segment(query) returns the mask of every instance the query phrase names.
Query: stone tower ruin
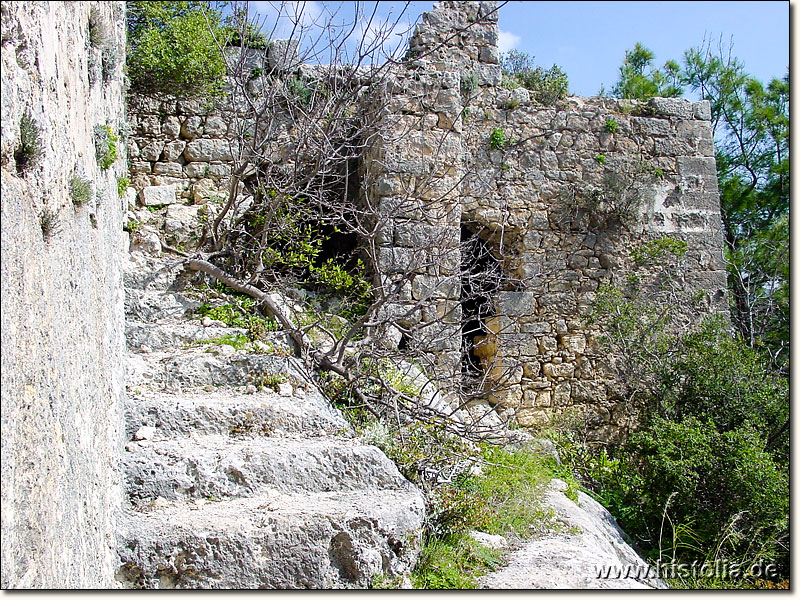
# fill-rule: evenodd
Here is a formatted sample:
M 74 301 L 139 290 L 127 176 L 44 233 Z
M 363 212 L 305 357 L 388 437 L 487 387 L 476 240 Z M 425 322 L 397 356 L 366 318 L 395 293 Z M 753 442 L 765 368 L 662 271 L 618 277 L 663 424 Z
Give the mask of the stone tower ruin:
M 381 281 L 405 273 L 399 302 L 386 309 L 401 312 L 417 307 L 402 324 L 429 353 L 440 381 L 455 381 L 464 375 L 463 349 L 468 345 L 472 362 L 493 385 L 482 404 L 521 426 L 542 426 L 571 406 L 585 415 L 591 428 L 604 438 L 627 424 L 629 417 L 624 396 L 599 337 L 587 320 L 600 286 L 620 284 L 632 270 L 642 281 L 654 283 L 658 268 L 634 264 L 636 248 L 666 237 L 686 243 L 687 253 L 681 258 L 680 287 L 700 299 L 688 317 L 727 311 L 721 223 L 709 104 L 677 98 L 655 98 L 645 103 L 622 99 L 571 97 L 541 105 L 528 89 L 506 85 L 498 58 L 497 2 L 439 2 L 416 27 L 407 54 L 380 87 L 386 109 L 361 160 L 361 195 L 382 221 L 376 275 Z M 132 180 L 144 203 L 165 204 L 164 189 L 179 226 L 215 188 L 222 188 L 231 169 L 225 116 L 186 102 L 160 102 L 134 97 L 129 104 Z M 494 289 L 481 290 L 480 309 L 461 303 L 466 258 L 459 247 L 464 237 L 479 233 L 484 255 L 501 274 Z M 473 324 L 472 334 L 461 328 L 465 321 Z M 397 332 L 392 343 L 406 343 Z

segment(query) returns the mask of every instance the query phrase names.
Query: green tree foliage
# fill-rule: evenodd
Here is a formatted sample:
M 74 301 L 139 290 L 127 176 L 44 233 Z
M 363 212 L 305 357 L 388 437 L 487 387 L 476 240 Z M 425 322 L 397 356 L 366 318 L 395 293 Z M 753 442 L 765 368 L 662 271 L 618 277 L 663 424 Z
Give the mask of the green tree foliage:
M 773 79 L 767 86 L 746 74 L 742 63 L 720 49 L 715 55 L 707 45 L 686 51 L 682 77 L 686 86 L 711 103 L 726 250 L 732 317 L 735 324 L 748 344 L 768 354 L 773 365 L 788 375 L 789 337 L 789 72 L 781 79 Z
M 653 68 L 654 53 L 640 43 L 637 43 L 633 49 L 626 51 L 625 58 L 619 69 L 620 74 L 619 79 L 612 89 L 612 93 L 615 97 L 633 99 L 648 99 L 652 97 L 674 97 L 682 95 L 683 90 L 680 86 L 680 66 L 674 61 L 670 60 L 664 64 L 663 69 Z
M 221 50 L 229 36 L 229 31 L 223 26 L 220 13 L 209 7 L 207 3 L 196 1 L 128 1 L 128 72 L 132 87 L 136 92 L 169 94 L 180 97 L 207 97 L 221 93 L 225 72 L 225 63 Z
M 610 311 L 606 321 L 624 321 L 631 337 L 642 336 L 660 340 L 636 360 L 637 377 L 627 379 L 645 405 L 643 424 L 623 445 L 597 453 L 581 451 L 572 455 L 573 463 L 602 501 L 653 560 L 687 562 L 724 558 L 749 564 L 762 560 L 775 561 L 783 568 L 779 576 L 788 577 L 789 451 L 788 421 L 789 415 L 788 382 L 772 372 L 763 357 L 747 346 L 739 336 L 731 336 L 721 318 L 711 318 L 697 332 L 667 339 L 663 327 L 653 327 L 653 321 L 640 318 L 640 306 L 619 294 L 612 308 L 607 298 L 603 309 Z
M 549 70 L 533 64 L 533 56 L 515 50 L 511 50 L 502 56 L 501 64 L 506 82 L 506 86 L 521 86 L 531 91 L 533 100 L 541 104 L 550 105 L 565 98 L 568 94 L 568 77 L 557 65 L 553 65 Z

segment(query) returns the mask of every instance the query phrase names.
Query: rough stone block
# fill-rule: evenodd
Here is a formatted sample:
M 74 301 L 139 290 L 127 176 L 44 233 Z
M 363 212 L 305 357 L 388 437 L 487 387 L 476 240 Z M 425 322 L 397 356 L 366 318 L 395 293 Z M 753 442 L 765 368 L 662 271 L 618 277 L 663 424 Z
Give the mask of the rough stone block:
M 542 335 L 549 334 L 551 331 L 551 327 L 550 323 L 544 322 L 524 322 L 520 324 L 520 331 L 527 334 Z
M 694 115 L 695 119 L 707 121 L 710 121 L 712 117 L 710 102 L 711 101 L 705 100 L 693 103 Z
M 153 115 L 139 115 L 138 132 L 150 136 L 154 136 L 160 134 L 161 130 L 161 125 L 157 116 Z
M 691 119 L 694 115 L 694 109 L 693 104 L 690 100 L 682 98 L 656 98 L 649 99 L 648 105 L 654 109 L 658 113 L 665 116 L 673 116 L 685 119 Z
M 550 378 L 571 378 L 574 373 L 574 365 L 570 363 L 563 363 L 559 364 L 549 363 L 545 363 L 542 367 L 544 375 Z
M 566 406 L 570 403 L 571 391 L 571 384 L 567 382 L 563 382 L 556 385 L 554 388 L 552 397 L 553 405 L 558 406 Z
M 220 139 L 198 139 L 189 141 L 184 151 L 184 155 L 188 161 L 193 161 L 206 162 L 218 160 L 232 160 L 229 141 Z
M 300 66 L 299 51 L 299 39 L 278 39 L 272 41 L 267 54 L 267 64 L 271 70 L 280 71 L 294 71 Z
M 209 169 L 209 165 L 204 162 L 193 162 L 183 165 L 184 172 L 188 177 L 195 178 L 205 177 Z
M 145 206 L 154 206 L 174 204 L 177 200 L 176 195 L 176 187 L 173 185 L 168 185 L 164 186 L 148 186 L 142 189 L 140 196 L 141 203 Z
M 152 172 L 152 163 L 145 161 L 131 161 L 130 166 L 130 174 L 139 174 L 146 173 L 148 174 Z
M 162 134 L 170 138 L 177 138 L 180 134 L 181 124 L 179 119 L 175 116 L 167 116 L 163 123 L 161 129 Z
M 498 293 L 497 308 L 498 312 L 512 317 L 517 316 L 525 316 L 534 314 L 536 309 L 536 295 L 530 292 L 504 292 Z
M 479 60 L 484 63 L 497 64 L 499 63 L 500 54 L 498 48 L 495 46 L 485 46 L 480 49 L 479 56 Z
M 586 337 L 581 334 L 574 334 L 572 335 L 564 335 L 560 337 L 560 342 L 562 347 L 575 353 L 581 354 L 585 351 L 586 345 Z
M 632 117 L 632 124 L 636 130 L 646 135 L 659 136 L 668 136 L 671 132 L 671 126 L 669 121 L 663 119 L 640 117 Z
M 552 337 L 548 336 L 544 336 L 539 339 L 539 349 L 540 353 L 544 354 L 551 353 L 556 351 L 557 347 L 556 339 Z
M 538 377 L 541 373 L 541 366 L 539 362 L 534 360 L 530 360 L 523 365 L 523 376 L 527 378 L 534 378 Z
M 189 116 L 182 124 L 180 134 L 182 137 L 190 140 L 201 135 L 203 130 L 201 117 L 197 116 Z
M 549 415 L 543 410 L 523 408 L 518 410 L 516 413 L 516 419 L 518 424 L 523 427 L 541 427 L 547 425 L 550 421 Z
M 151 161 L 158 161 L 164 148 L 164 142 L 157 140 L 146 145 L 139 150 L 139 155 L 142 160 Z
M 175 161 L 179 158 L 186 146 L 186 142 L 179 140 L 174 140 L 165 144 L 163 150 L 163 158 L 167 161 Z
M 502 70 L 499 64 L 489 64 L 486 63 L 477 65 L 476 73 L 479 85 L 483 86 L 488 85 L 499 85 L 502 81 Z
M 204 135 L 211 137 L 223 137 L 227 132 L 227 124 L 220 116 L 211 116 L 206 119 L 204 130 Z
M 169 162 L 158 162 L 153 165 L 153 173 L 160 175 L 164 175 L 174 177 L 181 177 L 184 175 L 182 167 L 180 164 Z

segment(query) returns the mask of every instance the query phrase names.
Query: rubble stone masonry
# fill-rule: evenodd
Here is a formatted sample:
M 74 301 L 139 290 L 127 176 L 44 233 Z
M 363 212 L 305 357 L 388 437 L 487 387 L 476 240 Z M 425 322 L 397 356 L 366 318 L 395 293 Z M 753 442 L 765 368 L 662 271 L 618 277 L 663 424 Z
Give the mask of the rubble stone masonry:
M 689 249 L 681 261 L 681 284 L 687 293 L 702 291 L 705 299 L 691 311 L 693 317 L 727 310 L 720 212 L 709 103 L 658 97 L 646 102 L 606 98 L 569 97 L 552 105 L 537 104 L 526 89 L 505 84 L 499 62 L 496 2 L 439 2 L 418 24 L 405 59 L 382 86 L 386 108 L 362 161 L 362 199 L 383 218 L 377 269 L 379 278 L 412 271 L 399 303 L 423 305 L 405 325 L 417 326 L 418 340 L 433 355 L 440 380 L 458 378 L 461 368 L 460 242 L 463 230 L 479 232 L 504 270 L 504 283 L 491 297 L 494 309 L 476 349 L 487 372 L 504 384 L 487 399 L 502 416 L 524 426 L 542 426 L 571 406 L 587 414 L 590 426 L 604 438 L 626 424 L 625 403 L 595 329 L 587 320 L 600 285 L 624 283 L 626 274 L 635 271 L 646 281 L 658 271 L 634 265 L 630 253 L 644 243 L 667 236 L 687 243 Z M 152 204 L 174 203 L 196 213 L 209 197 L 224 189 L 231 170 L 230 124 L 223 113 L 206 110 L 197 104 L 130 98 L 130 169 L 142 203 L 151 203 L 152 186 L 175 186 Z

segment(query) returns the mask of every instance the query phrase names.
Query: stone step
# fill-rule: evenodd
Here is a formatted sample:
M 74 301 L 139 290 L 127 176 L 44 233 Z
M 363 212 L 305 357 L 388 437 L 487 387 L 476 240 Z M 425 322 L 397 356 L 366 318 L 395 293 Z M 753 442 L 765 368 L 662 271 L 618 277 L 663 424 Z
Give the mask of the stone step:
M 353 439 L 324 437 L 312 438 L 276 438 L 262 437 L 240 440 L 225 436 L 199 436 L 195 438 L 133 442 L 128 444 L 123 458 L 129 495 L 139 504 L 160 497 L 172 500 L 183 498 L 223 498 L 254 495 L 266 489 L 272 489 L 286 493 L 347 491 L 385 489 L 409 489 L 411 485 L 400 473 L 395 465 L 377 447 L 362 444 Z
M 247 329 L 211 325 L 207 327 L 203 326 L 199 320 L 168 323 L 137 322 L 128 320 L 126 324 L 126 338 L 128 349 L 135 352 L 140 351 L 144 348 L 154 351 L 165 351 L 171 349 L 180 349 L 190 345 L 198 345 L 220 340 L 226 336 L 234 337 L 247 334 Z
M 421 543 L 424 514 L 424 498 L 417 489 L 409 490 L 306 494 L 264 494 L 219 502 L 169 503 L 162 501 L 154 504 L 150 512 L 128 514 L 120 527 L 119 552 L 122 564 L 116 577 L 121 586 L 131 588 L 193 588 L 274 589 L 367 587 L 379 576 L 391 577 L 408 573 L 416 561 Z
M 126 322 L 155 322 L 167 320 L 173 321 L 192 318 L 193 311 L 201 306 L 201 302 L 190 298 L 178 291 L 168 290 L 155 290 L 125 289 L 125 304 Z M 200 324 L 199 318 L 195 321 Z
M 147 354 L 128 353 L 126 357 L 126 384 L 129 388 L 140 387 L 177 392 L 185 389 L 213 386 L 245 386 L 254 378 L 282 375 L 302 380 L 302 368 L 295 358 L 270 354 L 260 354 L 235 350 L 230 346 L 214 347 L 191 347 L 180 350 L 155 351 Z
M 196 390 L 178 395 L 164 392 L 145 391 L 138 395 L 130 395 L 126 404 L 126 428 L 129 440 L 142 426 L 155 427 L 156 439 L 184 436 L 210 434 L 240 436 L 255 436 L 267 433 L 273 436 L 282 436 L 303 434 L 307 437 L 343 434 L 351 429 L 346 419 L 329 401 L 313 388 L 302 396 L 282 396 L 272 391 L 241 394 L 241 388 L 220 388 L 210 391 Z
M 123 284 L 127 291 L 131 289 L 146 290 L 164 290 L 175 289 L 180 278 L 187 275 L 183 265 L 185 261 L 177 257 L 169 257 L 165 256 L 157 257 L 139 253 L 130 253 L 128 257 L 128 262 L 123 265 Z

